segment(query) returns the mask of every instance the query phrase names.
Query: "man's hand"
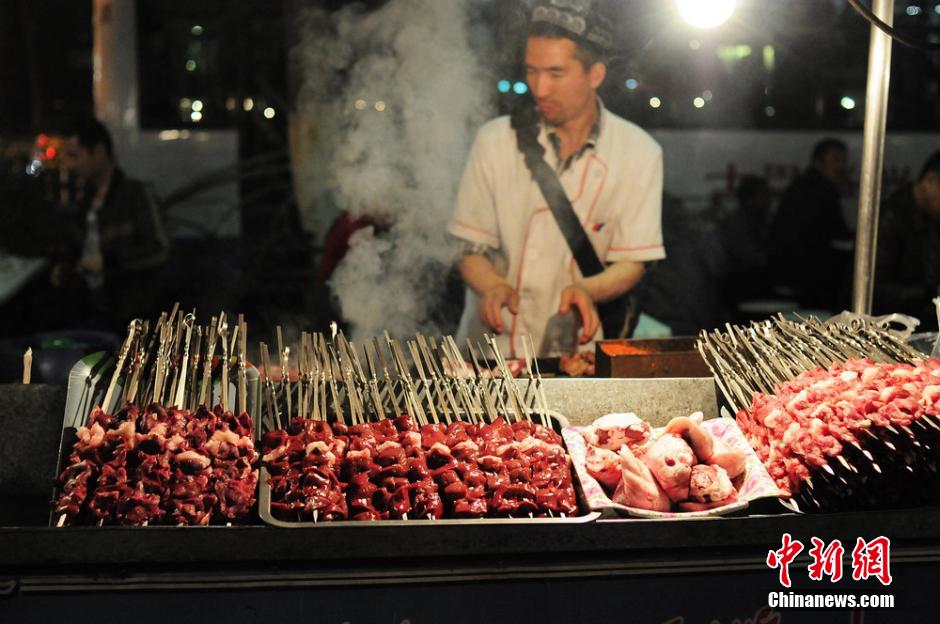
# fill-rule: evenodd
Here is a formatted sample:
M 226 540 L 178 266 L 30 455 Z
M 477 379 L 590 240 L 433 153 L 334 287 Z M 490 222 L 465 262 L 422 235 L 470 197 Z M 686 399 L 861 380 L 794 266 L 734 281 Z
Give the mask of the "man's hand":
M 502 334 L 504 330 L 501 310 L 505 305 L 513 315 L 518 314 L 519 304 L 519 294 L 504 282 L 492 287 L 482 293 L 479 302 L 479 311 L 482 321 L 497 334 Z
M 582 327 L 582 332 L 579 338 L 580 344 L 586 344 L 594 337 L 600 325 L 599 314 L 591 296 L 585 288 L 578 284 L 572 284 L 564 289 L 561 294 L 559 311 L 559 315 L 565 315 L 574 307 L 581 319 Z

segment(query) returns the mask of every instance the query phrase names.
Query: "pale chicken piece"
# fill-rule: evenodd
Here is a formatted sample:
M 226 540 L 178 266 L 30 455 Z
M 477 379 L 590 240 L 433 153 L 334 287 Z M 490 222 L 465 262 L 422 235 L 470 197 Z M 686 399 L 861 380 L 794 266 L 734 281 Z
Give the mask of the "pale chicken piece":
M 705 462 L 714 453 L 714 440 L 710 433 L 702 428 L 703 414 L 698 411 L 689 416 L 672 418 L 665 428 L 665 432 L 682 437 L 690 446 L 698 459 Z
M 589 446 L 585 459 L 585 465 L 588 473 L 596 479 L 608 492 L 613 491 L 617 487 L 621 480 L 621 457 L 616 453 L 608 449 Z
M 680 436 L 690 445 L 699 462 L 706 464 L 714 464 L 722 467 L 727 473 L 729 478 L 733 479 L 744 472 L 746 467 L 746 453 L 742 450 L 729 448 L 723 443 L 717 440 L 705 429 L 700 425 L 703 421 L 703 416 L 701 412 L 695 412 L 689 416 L 673 418 L 666 426 L 665 432 Z
M 735 500 L 737 493 L 727 473 L 722 467 L 715 465 L 698 464 L 692 467 L 690 482 L 690 497 L 692 501 L 700 503 L 719 503 L 726 504 Z
M 589 445 L 617 452 L 624 444 L 633 449 L 643 444 L 649 439 L 651 430 L 650 424 L 642 420 L 632 413 L 612 413 L 604 416 L 594 422 L 581 433 Z
M 669 497 L 657 482 L 644 462 L 637 458 L 628 447 L 624 446 L 620 452 L 621 477 L 612 497 L 613 502 L 630 507 L 654 511 L 667 512 L 671 510 L 671 502 Z
M 688 499 L 692 465 L 696 464 L 696 458 L 690 446 L 681 438 L 675 435 L 666 433 L 653 443 L 646 451 L 642 458 L 652 474 L 671 500 L 677 502 Z

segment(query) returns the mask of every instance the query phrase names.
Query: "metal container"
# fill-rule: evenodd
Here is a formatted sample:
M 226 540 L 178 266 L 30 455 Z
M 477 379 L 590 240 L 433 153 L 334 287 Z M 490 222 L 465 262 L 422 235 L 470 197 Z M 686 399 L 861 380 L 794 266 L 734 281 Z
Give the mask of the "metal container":
M 115 364 L 115 359 L 103 351 L 86 356 L 75 364 L 70 372 L 61 434 L 59 440 L 58 457 L 55 474 L 51 476 L 53 481 L 52 501 L 58 500 L 59 495 L 58 486 L 54 484 L 65 468 L 75 442 L 77 429 L 85 424 L 92 409 L 103 401 Z M 249 414 L 258 414 L 260 402 L 259 382 L 260 376 L 258 370 L 250 365 L 246 370 L 248 396 L 247 405 Z M 221 397 L 220 381 L 213 376 L 212 405 Z M 260 428 L 259 419 L 253 417 L 254 425 L 254 439 L 257 444 Z M 121 377 L 117 382 L 115 396 L 120 398 L 125 378 Z M 50 508 L 49 515 L 49 527 L 56 527 L 57 519 L 54 515 L 54 509 Z M 235 395 L 236 376 L 233 376 L 230 386 L 230 397 Z M 112 404 L 106 411 L 113 412 L 116 405 Z M 144 529 L 149 527 L 127 527 L 131 528 Z
M 711 374 L 706 364 L 695 347 L 695 337 L 678 337 L 676 338 L 649 340 L 615 340 L 601 341 L 596 344 L 596 376 L 601 377 L 626 378 L 662 378 L 707 377 Z
M 283 528 L 325 528 L 341 526 L 383 527 L 390 526 L 462 526 L 537 524 L 575 524 L 592 522 L 600 517 L 600 513 L 588 509 L 582 486 L 575 470 L 571 469 L 573 483 L 578 500 L 579 516 L 563 518 L 492 518 L 466 519 L 445 519 L 435 520 L 423 519 L 401 520 L 361 521 L 352 520 L 315 522 L 303 521 L 294 522 L 275 519 L 271 512 L 271 492 L 268 483 L 269 474 L 263 465 L 260 476 L 259 512 L 263 521 L 272 526 Z M 565 417 L 555 412 L 548 412 L 544 415 L 551 420 L 552 429 L 558 433 L 569 424 Z M 539 419 L 537 414 L 532 420 Z

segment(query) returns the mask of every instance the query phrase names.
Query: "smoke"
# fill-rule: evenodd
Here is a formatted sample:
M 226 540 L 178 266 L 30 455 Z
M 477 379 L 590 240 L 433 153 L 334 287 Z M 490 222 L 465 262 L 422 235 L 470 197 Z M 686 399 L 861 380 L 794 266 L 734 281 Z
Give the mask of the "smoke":
M 370 13 L 351 7 L 332 14 L 312 10 L 306 14 L 295 59 L 304 72 L 299 97 L 303 111 L 318 118 L 317 152 L 309 159 L 318 165 L 333 203 L 353 214 L 380 214 L 393 222 L 390 231 L 377 236 L 370 227 L 355 234 L 349 253 L 333 275 L 330 285 L 355 336 L 368 339 L 387 329 L 396 337 L 420 331 L 433 334 L 452 331 L 457 319 L 447 326 L 433 318 L 444 297 L 445 279 L 453 263 L 453 249 L 444 232 L 475 129 L 492 114 L 491 86 L 469 40 L 481 31 L 471 26 L 479 3 L 433 0 L 392 0 Z

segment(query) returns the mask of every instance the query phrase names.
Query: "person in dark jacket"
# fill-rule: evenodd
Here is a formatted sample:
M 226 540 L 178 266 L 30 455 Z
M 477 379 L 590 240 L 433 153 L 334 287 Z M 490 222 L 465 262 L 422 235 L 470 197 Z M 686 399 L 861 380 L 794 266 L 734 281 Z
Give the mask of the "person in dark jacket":
M 874 310 L 878 313 L 902 312 L 918 317 L 922 322 L 920 329 L 936 327 L 936 312 L 932 299 L 940 294 L 940 151 L 936 151 L 926 162 L 918 179 L 896 191 L 882 205 L 877 242 L 876 275 L 874 290 Z
M 129 177 L 117 166 L 111 136 L 103 124 L 94 118 L 80 121 L 68 134 L 65 156 L 81 183 L 76 209 L 69 215 L 73 228 L 73 257 L 58 269 L 58 282 L 69 285 L 67 289 L 76 292 L 86 291 L 98 316 L 104 315 L 105 323 L 113 327 L 125 324 L 135 317 L 150 317 L 166 302 L 159 302 L 162 270 L 168 258 L 169 246 L 157 205 L 151 192 L 145 184 Z
M 839 244 L 850 239 L 850 232 L 842 215 L 840 196 L 840 188 L 847 181 L 847 149 L 844 143 L 836 139 L 825 139 L 814 147 L 810 167 L 793 181 L 782 196 L 777 214 L 771 228 L 771 245 L 770 262 L 776 285 L 792 293 L 802 306 L 834 310 L 847 304 L 849 264 L 851 257 L 847 249 L 839 249 Z

